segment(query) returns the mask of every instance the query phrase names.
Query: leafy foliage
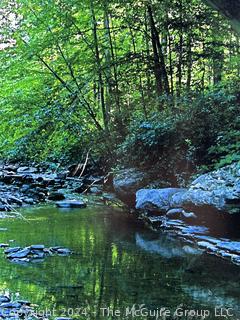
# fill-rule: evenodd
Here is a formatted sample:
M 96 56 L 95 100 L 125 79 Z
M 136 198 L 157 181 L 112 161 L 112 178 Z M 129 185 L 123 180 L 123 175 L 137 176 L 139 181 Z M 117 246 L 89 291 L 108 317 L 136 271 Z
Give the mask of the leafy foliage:
M 91 155 L 96 158 L 118 161 L 119 155 L 123 160 L 130 155 L 130 162 L 141 165 L 154 164 L 165 159 L 178 159 L 179 167 L 183 160 L 196 165 L 212 163 L 221 158 L 221 163 L 233 161 L 238 157 L 239 144 L 238 137 L 239 124 L 238 115 L 239 99 L 238 94 L 232 87 L 237 88 L 240 67 L 239 56 L 239 39 L 226 19 L 199 0 L 132 1 L 60 0 L 20 0 L 10 1 L 2 0 L 0 6 L 2 43 L 0 53 L 1 62 L 0 117 L 0 157 L 11 159 L 21 159 L 74 161 L 79 159 L 91 149 Z
M 133 121 L 129 134 L 119 149 L 119 158 L 124 159 L 132 165 L 153 166 L 158 164 L 163 165 L 168 168 L 168 171 L 175 170 L 190 170 L 195 165 L 204 166 L 208 166 L 213 164 L 217 167 L 234 162 L 239 160 L 240 148 L 240 124 L 239 111 L 240 105 L 238 99 L 239 93 L 235 81 L 232 86 L 218 87 L 212 89 L 204 95 L 199 95 L 186 101 L 179 101 L 179 108 L 166 114 L 162 113 L 155 113 L 147 120 L 138 119 Z M 125 159 L 124 154 L 130 155 Z

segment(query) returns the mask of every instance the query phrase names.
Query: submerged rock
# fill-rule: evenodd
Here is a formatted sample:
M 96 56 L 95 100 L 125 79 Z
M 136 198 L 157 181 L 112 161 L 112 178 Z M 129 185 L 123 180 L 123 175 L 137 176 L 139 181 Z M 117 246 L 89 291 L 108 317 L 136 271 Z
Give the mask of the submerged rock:
M 87 205 L 84 201 L 78 200 L 70 200 L 66 201 L 60 201 L 56 203 L 56 206 L 60 208 L 86 208 L 87 206 Z
M 69 255 L 73 252 L 70 249 L 58 246 L 58 247 L 47 248 L 42 244 L 35 244 L 37 245 L 32 245 L 28 247 L 23 248 L 19 247 L 15 247 L 6 249 L 4 252 L 7 256 L 8 259 L 15 263 L 21 264 L 25 264 L 31 262 L 40 261 L 40 262 L 44 261 L 44 257 L 56 255 L 63 256 Z
M 18 258 L 16 259 L 24 258 L 31 252 L 30 248 L 25 248 L 20 250 L 19 250 L 15 252 L 11 253 L 7 256 L 9 259 Z

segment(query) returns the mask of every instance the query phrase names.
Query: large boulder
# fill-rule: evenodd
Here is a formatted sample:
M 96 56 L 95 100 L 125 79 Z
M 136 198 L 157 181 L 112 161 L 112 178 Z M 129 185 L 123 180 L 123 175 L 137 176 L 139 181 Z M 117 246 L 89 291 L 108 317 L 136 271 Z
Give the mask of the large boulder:
M 192 182 L 187 192 L 181 196 L 177 195 L 173 197 L 173 201 L 172 205 L 177 206 L 187 204 L 191 204 L 199 206 L 204 205 L 209 205 L 221 210 L 224 210 L 228 208 L 228 204 L 240 205 L 240 162 L 233 164 L 214 171 L 200 176 Z
M 136 209 L 141 210 L 166 212 L 167 211 L 171 208 L 172 197 L 175 195 L 181 194 L 185 194 L 186 193 L 186 189 L 176 188 L 165 188 L 163 189 L 140 189 L 136 194 Z
M 114 190 L 118 197 L 124 202 L 131 206 L 135 204 L 136 195 L 136 191 L 144 187 L 148 184 L 150 180 L 149 175 L 141 171 L 134 168 L 129 168 L 131 169 L 125 169 L 121 170 L 114 176 L 113 180 L 113 184 Z
M 190 209 L 193 207 L 202 207 L 206 206 L 211 207 L 215 210 L 234 210 L 237 206 L 238 210 L 240 206 L 240 163 L 236 163 L 200 176 L 192 182 L 188 189 L 164 188 L 166 189 L 140 189 L 137 193 L 136 209 L 166 211 L 172 208 L 181 208 Z

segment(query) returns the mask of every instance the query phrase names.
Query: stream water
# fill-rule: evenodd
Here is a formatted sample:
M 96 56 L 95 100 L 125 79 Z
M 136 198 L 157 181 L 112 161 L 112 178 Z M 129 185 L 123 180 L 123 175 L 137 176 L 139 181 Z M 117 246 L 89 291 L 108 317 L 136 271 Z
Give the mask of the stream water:
M 0 224 L 0 242 L 7 243 L 12 240 L 11 246 L 26 246 L 34 244 L 43 244 L 48 247 L 53 246 L 62 246 L 67 247 L 74 251 L 73 255 L 63 257 L 59 256 L 47 257 L 42 263 L 15 264 L 6 259 L 2 248 L 0 255 L 0 292 L 9 291 L 22 298 L 37 304 L 40 312 L 44 310 L 51 314 L 79 319 L 157 319 L 156 312 L 164 308 L 170 312 L 168 319 L 172 319 L 175 311 L 178 319 L 201 319 L 200 312 L 206 309 L 205 319 L 224 319 L 216 315 L 226 315 L 226 310 L 218 308 L 233 308 L 228 310 L 231 319 L 235 320 L 240 317 L 240 275 L 238 267 L 213 256 L 205 255 L 193 248 L 163 233 L 154 233 L 147 230 L 131 216 L 119 210 L 115 210 L 102 206 L 83 209 L 63 210 L 48 206 L 23 209 L 22 213 L 26 219 L 1 219 Z M 146 308 L 140 313 L 127 313 L 135 303 L 137 311 L 139 304 L 144 304 Z M 182 312 L 188 313 L 182 317 Z M 196 313 L 189 314 L 188 310 Z M 110 308 L 105 310 L 100 308 Z

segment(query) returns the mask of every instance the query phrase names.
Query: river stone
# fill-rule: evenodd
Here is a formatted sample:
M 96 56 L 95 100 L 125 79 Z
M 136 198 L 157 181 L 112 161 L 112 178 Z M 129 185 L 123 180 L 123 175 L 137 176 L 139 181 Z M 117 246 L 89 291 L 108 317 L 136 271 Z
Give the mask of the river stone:
M 11 247 L 13 248 L 9 248 L 4 251 L 5 254 L 13 253 L 18 251 L 21 250 L 21 247 Z
M 115 175 L 113 179 L 113 184 L 114 190 L 117 195 L 119 199 L 131 206 L 135 206 L 134 205 L 136 198 L 136 191 L 146 186 L 150 182 L 150 178 L 149 177 L 146 173 L 141 171 L 134 168 L 130 168 L 128 169 L 124 169 L 119 171 Z
M 9 246 L 9 244 L 1 243 L 0 246 L 0 248 L 8 248 Z
M 3 295 L 0 295 L 0 303 L 5 303 L 10 301 L 11 299 L 7 296 Z
M 33 254 L 33 258 L 36 259 L 43 259 L 45 257 L 45 253 L 42 251 L 32 251 L 31 253 Z
M 12 259 L 16 258 L 19 259 L 27 257 L 30 252 L 30 248 L 25 248 L 16 252 L 10 253 L 8 256 L 8 258 Z
M 2 303 L 0 306 L 0 308 L 15 308 L 17 309 L 21 307 L 21 304 L 17 302 L 5 302 L 7 303 Z
M 212 252 L 217 252 L 218 250 L 215 245 L 206 241 L 201 241 L 197 242 L 197 243 L 200 248 L 202 248 L 208 250 Z
M 87 205 L 84 201 L 78 200 L 69 200 L 65 201 L 60 201 L 56 203 L 56 206 L 60 208 L 86 208 L 87 206 Z
M 191 212 L 187 212 L 183 210 L 182 215 L 184 218 L 189 219 L 196 219 L 197 217 L 195 213 Z
M 98 195 L 101 195 L 102 193 L 102 191 L 100 187 L 99 187 L 93 186 L 95 187 L 92 187 L 89 189 L 90 193 Z
M 58 250 L 57 248 L 57 253 L 63 255 L 67 255 L 71 253 L 71 250 L 67 248 L 59 248 Z
M 166 216 L 170 218 L 175 218 L 181 216 L 181 215 L 184 211 L 183 208 L 174 208 L 176 209 L 171 209 L 167 211 Z
M 185 193 L 186 191 L 185 189 L 177 188 L 166 188 L 162 189 L 142 189 L 136 192 L 136 209 L 140 210 L 157 211 L 164 211 L 162 212 L 168 211 L 171 207 L 171 200 L 173 196 L 174 195 L 180 193 Z
M 36 250 L 44 250 L 45 246 L 46 245 L 38 244 L 36 245 L 31 245 L 31 249 Z
M 223 241 L 217 244 L 217 247 L 221 249 L 230 251 L 231 252 L 240 254 L 240 242 L 235 241 L 231 241 L 227 242 Z
M 34 167 L 30 167 L 24 166 L 26 167 L 19 167 L 17 170 L 18 173 L 37 173 L 38 171 L 38 169 Z
M 185 192 L 179 193 L 174 194 L 170 202 L 170 205 L 172 208 L 177 207 L 198 206 L 205 206 L 203 205 L 211 206 L 217 208 L 222 208 L 224 205 L 224 198 L 222 197 L 218 197 L 214 196 L 212 192 L 195 189 L 193 190 L 189 190 Z

